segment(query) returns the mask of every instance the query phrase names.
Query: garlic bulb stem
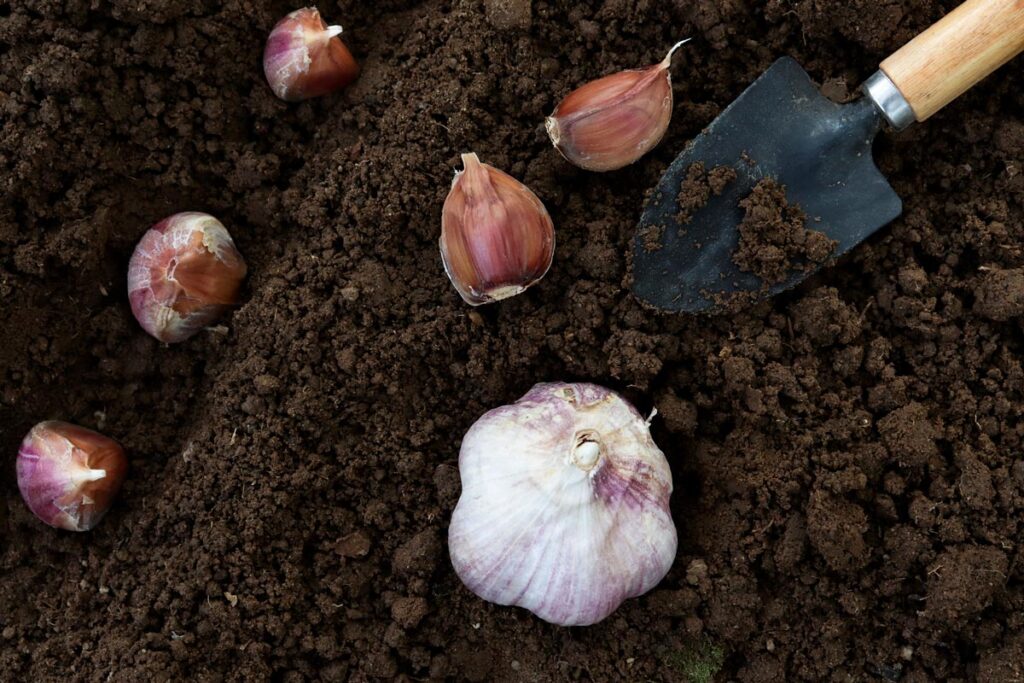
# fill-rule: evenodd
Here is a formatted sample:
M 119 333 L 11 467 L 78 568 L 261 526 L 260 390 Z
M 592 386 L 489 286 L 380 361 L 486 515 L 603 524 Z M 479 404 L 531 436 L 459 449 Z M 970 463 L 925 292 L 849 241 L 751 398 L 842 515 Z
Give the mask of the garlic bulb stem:
M 573 463 L 583 471 L 589 471 L 595 467 L 599 460 L 601 455 L 601 448 L 596 434 L 591 432 L 587 432 L 577 436 L 577 444 L 574 449 L 572 457 Z

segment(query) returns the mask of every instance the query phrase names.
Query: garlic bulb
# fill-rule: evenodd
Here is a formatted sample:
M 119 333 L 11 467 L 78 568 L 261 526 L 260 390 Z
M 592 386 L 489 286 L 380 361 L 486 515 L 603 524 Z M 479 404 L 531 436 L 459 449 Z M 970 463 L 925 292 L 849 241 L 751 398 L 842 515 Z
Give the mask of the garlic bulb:
M 481 598 L 498 604 L 522 606 L 546 621 L 561 625 L 589 625 L 605 619 L 626 599 L 648 592 L 666 575 L 676 554 L 677 536 L 668 505 L 673 483 L 667 460 L 651 438 L 648 423 L 617 393 L 593 384 L 539 383 L 514 404 L 492 410 L 479 419 L 464 437 L 459 462 L 463 490 L 449 528 L 449 548 L 454 569 L 465 585 Z

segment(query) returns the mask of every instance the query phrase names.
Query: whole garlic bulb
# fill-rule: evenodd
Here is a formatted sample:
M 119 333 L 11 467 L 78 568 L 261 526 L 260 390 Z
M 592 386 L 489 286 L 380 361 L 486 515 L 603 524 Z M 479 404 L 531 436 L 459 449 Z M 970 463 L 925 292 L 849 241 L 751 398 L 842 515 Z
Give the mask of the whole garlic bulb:
M 648 424 L 627 401 L 611 390 L 592 384 L 539 383 L 514 404 L 492 410 L 479 419 L 465 435 L 458 461 L 463 489 L 449 528 L 449 548 L 455 571 L 468 588 L 487 601 L 526 608 L 544 620 L 561 625 L 589 625 L 605 619 L 626 599 L 648 592 L 666 575 L 675 557 L 678 539 L 668 506 L 673 482 L 669 465 L 650 435 Z

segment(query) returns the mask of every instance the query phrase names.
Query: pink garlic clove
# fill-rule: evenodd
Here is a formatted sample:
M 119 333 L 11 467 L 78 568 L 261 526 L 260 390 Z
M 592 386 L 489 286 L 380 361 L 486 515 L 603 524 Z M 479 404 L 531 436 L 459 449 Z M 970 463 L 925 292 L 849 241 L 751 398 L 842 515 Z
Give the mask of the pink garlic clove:
M 127 459 L 121 446 L 110 438 L 85 428 L 59 421 L 46 421 L 36 425 L 23 440 L 17 458 L 16 466 L 18 486 L 29 509 L 44 523 L 57 528 L 73 531 L 87 531 L 93 528 L 106 513 L 123 482 L 127 468 Z
M 466 302 L 474 306 L 498 301 L 521 293 L 544 277 L 552 264 L 555 242 L 553 222 L 540 199 L 527 187 L 502 171 L 480 161 L 475 153 L 462 154 L 464 170 L 457 174 L 442 210 L 442 230 L 439 243 L 444 267 L 452 283 Z
M 670 67 L 673 53 L 689 39 L 675 45 L 662 62 L 643 69 L 622 71 L 587 83 L 568 94 L 546 120 L 546 128 L 555 147 L 568 161 L 585 170 L 604 172 L 620 169 L 637 161 L 661 141 L 670 123 L 673 107 Z
M 183 212 L 169 217 L 153 226 L 138 244 L 129 264 L 128 283 L 131 310 L 145 331 L 167 344 L 183 341 L 212 323 L 237 302 L 247 268 L 228 231 L 216 218 L 201 212 Z
M 340 26 L 326 26 L 316 8 L 303 8 L 290 13 L 275 25 L 267 40 L 263 61 L 265 76 L 275 95 L 286 101 L 298 101 L 323 95 L 341 89 L 356 79 L 360 73 L 359 65 L 343 42 L 337 36 L 343 31 Z

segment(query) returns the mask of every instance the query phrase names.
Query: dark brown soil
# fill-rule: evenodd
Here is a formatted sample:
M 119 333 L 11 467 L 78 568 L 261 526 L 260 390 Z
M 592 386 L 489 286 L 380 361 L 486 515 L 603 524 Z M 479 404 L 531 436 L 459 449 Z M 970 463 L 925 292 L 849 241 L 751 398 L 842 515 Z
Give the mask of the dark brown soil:
M 789 203 L 784 186 L 769 177 L 759 181 L 739 203 L 744 212 L 744 217 L 738 226 L 739 242 L 732 259 L 740 271 L 754 274 L 769 286 L 783 282 L 796 270 L 811 270 L 824 264 L 834 251 L 835 243 L 822 232 L 809 228 L 807 218 L 799 205 Z
M 566 680 L 698 680 L 708 670 L 729 681 L 1015 681 L 1024 655 L 1024 421 L 1024 333 L 1020 285 L 1024 259 L 1024 86 L 1019 59 L 928 121 L 877 143 L 878 162 L 905 201 L 905 216 L 795 290 L 738 315 L 695 320 L 649 313 L 623 287 L 626 254 L 645 194 L 677 152 L 779 55 L 790 54 L 836 92 L 854 92 L 880 60 L 957 3 L 953 0 L 576 0 L 340 2 L 320 10 L 342 25 L 364 74 L 345 94 L 290 106 L 275 99 L 261 78 L 260 59 L 265 32 L 293 5 L 189 0 L 0 0 L 0 392 L 0 681 L 43 681 Z M 450 567 L 443 537 L 460 489 L 456 459 L 462 433 L 487 409 L 516 399 L 536 381 L 591 380 L 622 390 L 643 413 L 659 408 L 653 434 L 673 465 L 680 553 L 663 585 L 593 628 L 561 630 L 518 610 L 482 603 L 461 586 Z M 502 304 L 470 311 L 446 280 L 437 250 L 441 205 L 461 153 L 471 151 L 526 182 L 546 202 L 559 232 L 555 265 L 542 283 Z M 131 249 L 148 224 L 186 208 L 214 213 L 228 226 L 251 268 L 245 303 L 214 332 L 168 349 L 142 333 L 130 314 L 123 279 Z M 621 173 L 589 174 L 568 166 L 548 144 L 542 119 L 571 87 L 614 70 L 654 63 L 675 40 L 693 35 L 673 61 L 676 109 L 669 135 L 653 154 Z M 17 443 L 32 424 L 47 417 L 73 421 L 117 437 L 131 453 L 130 475 L 117 505 L 94 532 L 77 535 L 46 529 L 24 508 L 12 476 Z
M 691 220 L 694 213 L 705 206 L 711 198 L 720 195 L 728 184 L 734 181 L 737 176 L 735 169 L 727 166 L 719 166 L 707 171 L 703 162 L 696 162 L 689 167 L 681 185 L 677 201 L 681 210 L 676 219 L 680 225 L 684 225 Z

